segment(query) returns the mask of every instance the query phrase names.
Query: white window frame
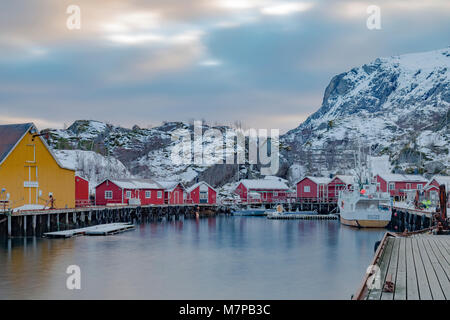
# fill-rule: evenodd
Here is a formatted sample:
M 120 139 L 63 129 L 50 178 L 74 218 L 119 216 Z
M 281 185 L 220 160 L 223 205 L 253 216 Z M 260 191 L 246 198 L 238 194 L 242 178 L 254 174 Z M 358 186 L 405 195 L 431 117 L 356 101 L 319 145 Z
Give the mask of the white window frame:
M 310 186 L 304 186 L 303 191 L 303 192 L 307 193 L 311 192 L 311 190 Z
M 109 200 L 112 199 L 113 199 L 113 192 L 110 190 L 105 190 L 105 199 Z
M 407 190 L 411 190 L 411 183 L 406 183 L 406 188 Z
M 423 184 L 417 184 L 417 189 L 419 190 L 423 190 Z
M 127 199 L 131 199 L 131 194 L 132 196 L 131 190 L 127 190 L 126 193 L 126 197 Z
M 394 182 L 390 182 L 388 185 L 388 189 L 389 191 L 394 190 L 395 190 L 395 183 Z
M 157 198 L 160 199 L 162 198 L 162 191 L 158 190 L 160 191 L 157 191 Z
M 145 198 L 147 199 L 151 198 L 151 190 L 146 190 L 145 193 Z

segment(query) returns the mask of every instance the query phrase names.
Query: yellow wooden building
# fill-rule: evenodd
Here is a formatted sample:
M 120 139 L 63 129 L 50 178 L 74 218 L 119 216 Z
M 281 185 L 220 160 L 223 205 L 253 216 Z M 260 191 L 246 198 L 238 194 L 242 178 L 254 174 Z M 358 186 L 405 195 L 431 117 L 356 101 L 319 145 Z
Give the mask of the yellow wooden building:
M 14 209 L 37 209 L 49 204 L 49 198 L 53 196 L 55 208 L 75 208 L 75 171 L 62 166 L 34 125 L 33 123 L 22 124 L 0 125 L 0 210 L 4 209 L 2 203 L 7 202 L 7 207 Z

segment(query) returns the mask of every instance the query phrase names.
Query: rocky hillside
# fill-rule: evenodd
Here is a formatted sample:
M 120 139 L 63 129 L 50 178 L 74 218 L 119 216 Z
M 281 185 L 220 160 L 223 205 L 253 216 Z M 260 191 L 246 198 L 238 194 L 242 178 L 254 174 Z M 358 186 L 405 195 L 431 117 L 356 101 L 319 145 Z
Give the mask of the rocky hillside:
M 147 178 L 178 180 L 182 181 L 186 184 L 193 184 L 197 179 L 204 180 L 213 185 L 218 186 L 237 178 L 237 165 L 191 164 L 174 164 L 171 158 L 172 150 L 176 147 L 180 148 L 183 142 L 179 140 L 172 141 L 172 135 L 176 136 L 177 130 L 184 130 L 193 136 L 194 125 L 181 122 L 170 122 L 154 128 L 140 128 L 135 126 L 131 129 L 115 126 L 92 120 L 78 120 L 66 129 L 46 129 L 48 136 L 47 141 L 55 150 L 68 150 L 73 152 L 65 151 L 59 154 L 67 158 L 69 154 L 79 158 L 81 154 L 73 151 L 78 150 L 88 151 L 102 155 L 108 159 L 117 159 L 118 163 L 123 163 L 131 175 Z M 212 154 L 217 145 L 213 139 L 205 138 L 202 143 L 206 154 Z M 97 163 L 102 163 L 98 159 L 90 158 L 90 160 L 82 161 L 84 167 L 97 167 Z M 240 177 L 249 177 L 249 173 L 257 169 L 252 170 L 247 166 L 240 166 Z M 113 167 L 118 168 L 118 174 L 122 175 L 126 174 L 116 163 Z M 215 129 L 225 132 L 226 127 L 218 126 Z M 201 130 L 206 131 L 210 127 L 204 124 Z M 102 176 L 97 177 L 91 176 L 94 180 L 101 180 Z M 80 163 L 75 166 L 80 171 Z
M 377 59 L 372 62 L 333 77 L 325 91 L 322 104 L 319 110 L 298 127 L 288 132 L 282 139 L 283 144 L 290 150 L 284 154 L 291 166 L 291 174 L 345 171 L 354 166 L 353 156 L 359 145 L 372 155 L 388 155 L 392 166 L 395 171 L 427 173 L 445 172 L 449 168 L 450 128 L 450 48 L 442 50 Z

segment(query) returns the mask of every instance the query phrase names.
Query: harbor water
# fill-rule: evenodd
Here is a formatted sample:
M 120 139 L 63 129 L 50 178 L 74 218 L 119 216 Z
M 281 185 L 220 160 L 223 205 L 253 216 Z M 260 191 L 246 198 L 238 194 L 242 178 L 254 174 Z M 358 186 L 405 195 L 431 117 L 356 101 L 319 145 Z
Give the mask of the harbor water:
M 373 258 L 375 242 L 381 239 L 386 230 L 380 229 L 372 230 L 347 227 L 334 220 L 270 220 L 263 217 L 244 217 L 219 216 L 196 219 L 163 220 L 138 225 L 135 230 L 111 236 L 99 237 L 80 237 L 68 239 L 19 238 L 2 240 L 0 248 L 0 299 L 350 299 L 360 284 L 366 269 Z M 81 276 L 81 289 L 68 290 L 66 284 L 69 275 L 65 272 L 70 265 L 80 266 Z

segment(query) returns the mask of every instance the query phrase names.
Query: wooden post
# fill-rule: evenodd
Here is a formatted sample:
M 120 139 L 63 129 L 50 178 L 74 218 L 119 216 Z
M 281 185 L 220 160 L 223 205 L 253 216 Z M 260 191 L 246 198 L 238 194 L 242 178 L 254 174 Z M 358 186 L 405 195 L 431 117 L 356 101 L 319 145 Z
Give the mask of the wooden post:
M 8 219 L 7 217 L 8 221 L 7 220 L 8 227 L 8 237 L 11 238 L 12 234 L 12 220 L 11 213 L 9 213 L 8 215 Z
M 24 215 L 24 219 L 23 223 L 24 221 L 23 225 L 24 235 L 26 238 L 27 226 L 27 217 L 28 216 Z
M 50 231 L 50 214 L 47 214 L 47 231 Z
M 33 215 L 32 218 L 32 224 L 33 236 L 36 236 L 36 215 Z
M 57 226 L 57 231 L 61 230 L 60 229 L 59 216 L 59 215 L 60 214 L 56 214 Z
M 440 203 L 441 217 L 443 221 L 445 221 L 447 217 L 447 198 L 445 184 L 439 186 L 439 188 L 440 196 L 439 194 L 440 199 Z

